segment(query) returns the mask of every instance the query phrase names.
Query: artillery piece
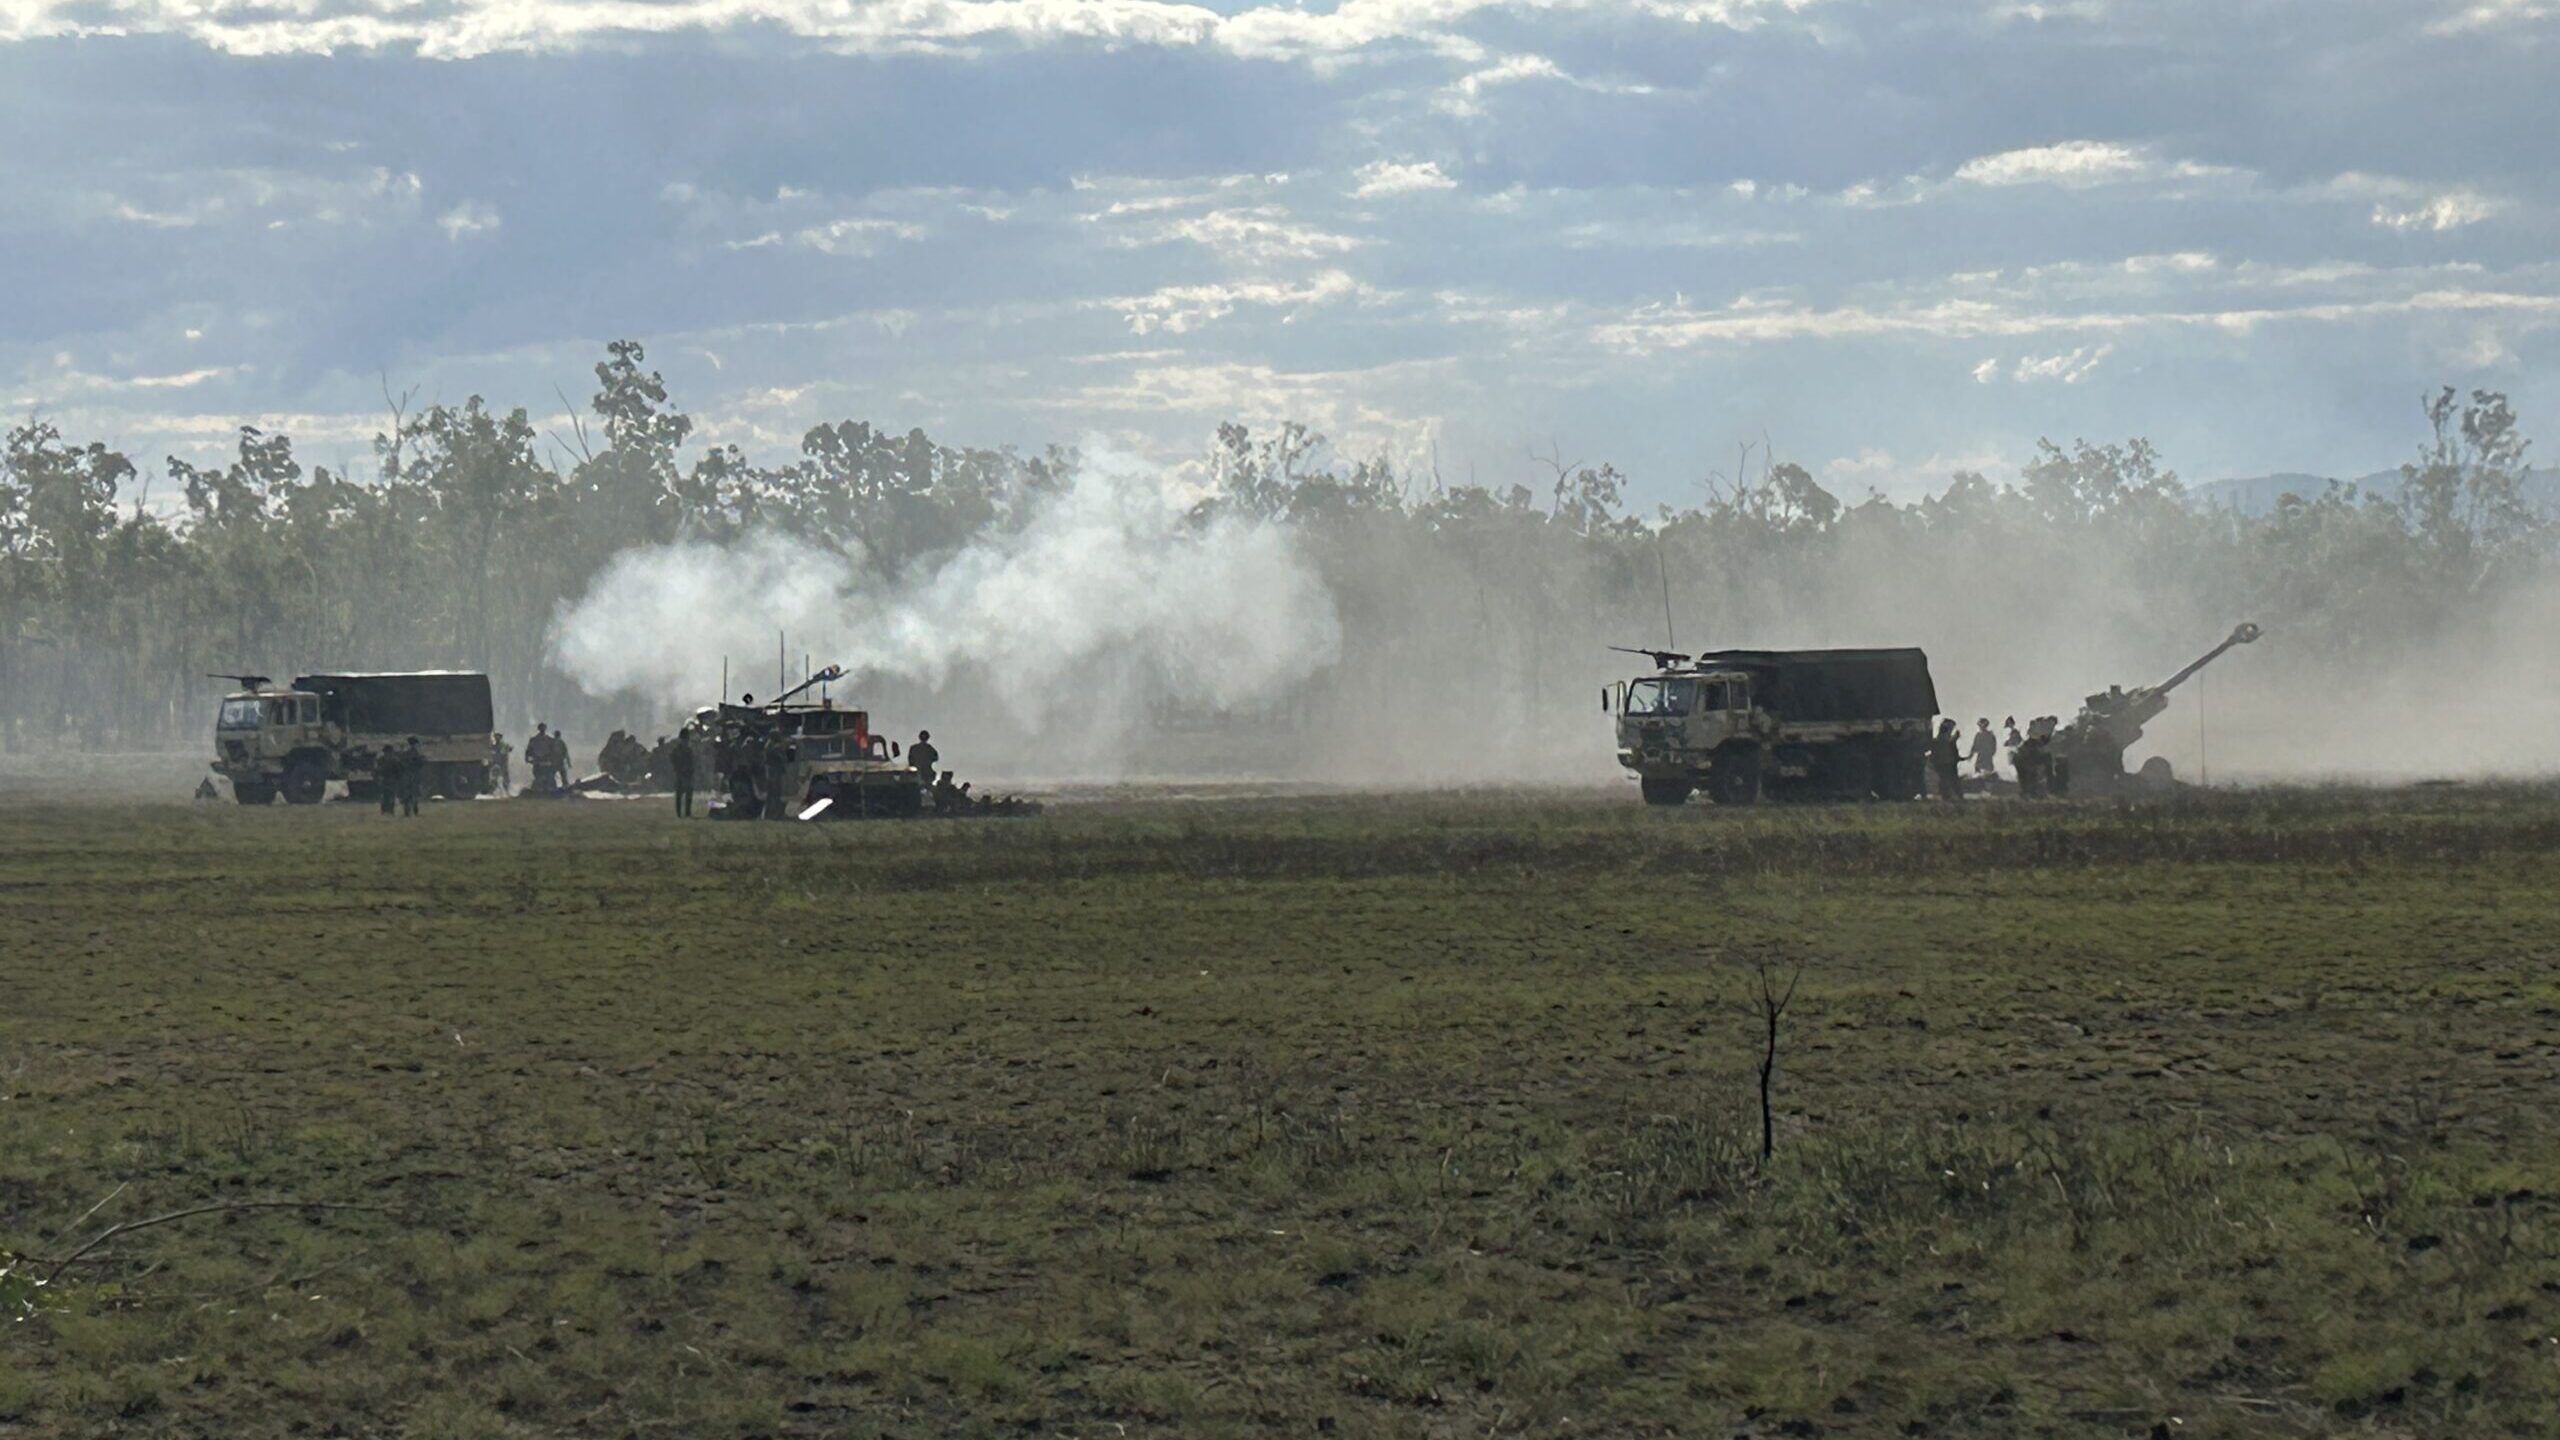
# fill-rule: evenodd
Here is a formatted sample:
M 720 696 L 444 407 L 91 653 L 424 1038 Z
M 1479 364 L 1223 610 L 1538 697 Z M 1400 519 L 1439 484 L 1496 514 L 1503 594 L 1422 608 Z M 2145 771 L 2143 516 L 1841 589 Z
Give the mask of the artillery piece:
M 2256 642 L 2263 632 L 2257 624 L 2242 622 L 2222 642 L 2157 685 L 2127 690 L 2119 686 L 2087 697 L 2077 717 L 2054 737 L 2054 751 L 2071 786 L 2085 794 L 2110 794 L 2127 786 L 2124 753 L 2142 738 L 2145 726 L 2166 710 L 2173 691 L 2232 648 Z M 2167 759 L 2155 755 L 2141 766 L 2135 781 L 2146 788 L 2165 788 L 2175 780 Z

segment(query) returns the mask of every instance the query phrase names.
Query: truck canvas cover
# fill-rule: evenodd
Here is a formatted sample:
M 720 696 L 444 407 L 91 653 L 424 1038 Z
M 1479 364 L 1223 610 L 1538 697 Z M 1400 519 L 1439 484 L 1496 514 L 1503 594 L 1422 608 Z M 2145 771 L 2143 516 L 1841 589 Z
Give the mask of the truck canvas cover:
M 484 674 L 469 672 L 415 672 L 394 674 L 327 674 L 296 677 L 293 688 L 322 696 L 323 717 L 341 725 L 351 734 L 445 736 L 486 734 L 493 729 L 493 711 L 489 681 Z
M 1914 648 L 1869 650 L 1730 651 L 1705 654 L 1695 662 L 1699 670 L 1748 671 L 1754 678 L 1757 702 L 1794 724 L 1928 718 L 1938 713 L 1938 703 L 1924 651 Z

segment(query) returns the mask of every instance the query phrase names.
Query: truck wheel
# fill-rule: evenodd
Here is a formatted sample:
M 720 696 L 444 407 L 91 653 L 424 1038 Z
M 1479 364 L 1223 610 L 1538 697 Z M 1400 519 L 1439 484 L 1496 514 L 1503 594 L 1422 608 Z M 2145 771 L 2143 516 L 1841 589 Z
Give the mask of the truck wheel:
M 1839 747 L 1832 758 L 1831 769 L 1832 788 L 1836 797 L 1855 803 L 1862 803 L 1873 798 L 1876 789 L 1875 760 L 1864 745 L 1851 744 Z
M 234 781 L 234 793 L 236 802 L 245 806 L 266 806 L 273 802 L 276 790 L 270 785 Z
M 1639 785 L 1645 804 L 1656 806 L 1675 806 L 1685 803 L 1693 793 L 1694 785 L 1686 779 L 1656 778 L 1642 778 Z
M 1881 799 L 1891 802 L 1908 802 L 1917 799 L 1927 787 L 1925 755 L 1917 749 L 1899 748 L 1886 751 L 1878 775 L 1877 792 Z
M 317 803 L 325 797 L 327 782 L 327 772 L 315 763 L 298 762 L 289 768 L 282 781 L 282 792 L 289 805 L 309 805 Z
M 1758 801 L 1761 789 L 1760 769 L 1756 753 L 1745 752 L 1720 758 L 1715 764 L 1709 781 L 1710 795 L 1715 804 L 1722 806 L 1748 805 Z
M 468 801 L 486 792 L 488 787 L 486 766 L 456 765 L 448 767 L 443 771 L 444 787 L 439 793 L 447 798 Z

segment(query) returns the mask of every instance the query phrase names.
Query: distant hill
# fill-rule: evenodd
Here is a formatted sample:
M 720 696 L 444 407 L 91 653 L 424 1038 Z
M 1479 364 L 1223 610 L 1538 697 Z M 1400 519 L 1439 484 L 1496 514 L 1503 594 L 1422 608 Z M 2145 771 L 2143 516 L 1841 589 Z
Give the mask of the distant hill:
M 2324 492 L 2331 478 L 2293 471 L 2263 476 L 2224 479 L 2190 485 L 2189 494 L 2198 504 L 2209 507 L 2233 509 L 2249 517 L 2268 514 L 2287 493 L 2312 499 Z M 2529 473 L 2525 483 L 2526 495 L 2547 514 L 2560 519 L 2560 472 L 2538 469 Z M 2361 493 L 2393 498 L 2398 495 L 2402 477 L 2395 468 L 2371 473 L 2349 481 Z

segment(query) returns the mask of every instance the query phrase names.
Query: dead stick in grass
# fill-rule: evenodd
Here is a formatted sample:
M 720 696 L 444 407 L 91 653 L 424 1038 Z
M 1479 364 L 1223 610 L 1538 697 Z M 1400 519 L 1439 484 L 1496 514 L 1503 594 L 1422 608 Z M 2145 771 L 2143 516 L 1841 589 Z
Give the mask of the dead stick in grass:
M 64 1257 L 48 1262 L 51 1267 L 42 1283 L 49 1287 L 64 1270 L 96 1248 L 119 1235 L 208 1214 L 280 1209 L 383 1212 L 389 1207 L 363 1204 L 290 1200 L 227 1202 L 197 1206 L 139 1220 L 124 1222 L 108 1227 Z
M 1781 1021 L 1796 993 L 1804 968 L 1799 964 L 1790 975 L 1782 993 L 1776 986 L 1773 971 L 1765 959 L 1756 968 L 1758 984 L 1757 1011 L 1765 1026 L 1765 1042 L 1759 1073 L 1759 1093 L 1761 1116 L 1761 1155 L 1764 1165 L 1770 1161 L 1774 1152 L 1773 1078 L 1779 1047 Z

